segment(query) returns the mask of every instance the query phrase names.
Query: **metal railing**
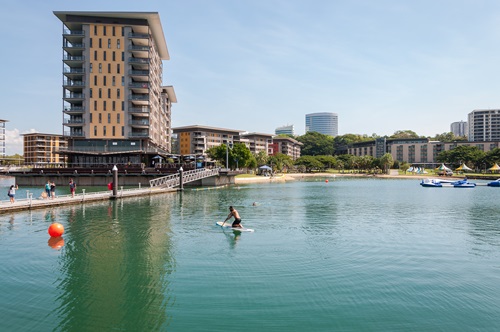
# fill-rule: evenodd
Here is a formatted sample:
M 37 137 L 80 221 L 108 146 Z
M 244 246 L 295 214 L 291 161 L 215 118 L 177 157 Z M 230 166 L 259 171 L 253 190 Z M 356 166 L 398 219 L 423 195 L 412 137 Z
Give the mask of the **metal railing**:
M 206 169 L 202 168 L 204 169 L 199 169 L 183 172 L 183 183 L 187 183 L 191 182 L 205 178 L 219 175 L 219 169 Z M 157 178 L 149 181 L 151 188 L 156 187 L 161 187 L 172 188 L 180 185 L 180 174 L 178 173 L 176 174 L 170 175 L 163 177 Z

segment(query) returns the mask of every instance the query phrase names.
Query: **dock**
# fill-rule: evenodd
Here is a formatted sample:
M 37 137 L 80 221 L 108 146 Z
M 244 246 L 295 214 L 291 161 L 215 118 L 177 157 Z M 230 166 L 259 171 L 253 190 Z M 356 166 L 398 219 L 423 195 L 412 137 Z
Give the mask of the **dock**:
M 82 193 L 75 194 L 73 198 L 71 194 L 58 196 L 53 199 L 31 198 L 20 198 L 16 197 L 15 202 L 11 203 L 9 199 L 0 201 L 0 214 L 23 211 L 70 205 L 83 204 L 87 202 L 103 201 L 115 199 L 122 199 L 130 197 L 142 197 L 146 196 L 177 192 L 178 190 L 174 188 L 149 187 L 147 188 L 143 188 L 121 189 L 117 191 L 117 195 L 113 197 L 113 190 L 87 193 L 86 194 L 84 189 Z

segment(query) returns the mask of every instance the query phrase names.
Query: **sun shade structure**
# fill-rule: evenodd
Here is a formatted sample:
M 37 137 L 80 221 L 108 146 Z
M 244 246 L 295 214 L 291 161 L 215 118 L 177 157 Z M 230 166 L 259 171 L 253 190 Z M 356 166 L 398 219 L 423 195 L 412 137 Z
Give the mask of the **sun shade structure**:
M 468 171 L 472 170 L 472 169 L 468 167 L 465 163 L 463 163 L 457 168 L 455 169 L 458 171 Z
M 496 172 L 500 171 L 500 167 L 496 162 L 492 167 L 487 170 L 494 172 L 496 171 Z
M 452 170 L 443 164 L 445 163 L 441 164 L 441 166 L 439 166 L 436 170 L 444 171 L 447 170 Z

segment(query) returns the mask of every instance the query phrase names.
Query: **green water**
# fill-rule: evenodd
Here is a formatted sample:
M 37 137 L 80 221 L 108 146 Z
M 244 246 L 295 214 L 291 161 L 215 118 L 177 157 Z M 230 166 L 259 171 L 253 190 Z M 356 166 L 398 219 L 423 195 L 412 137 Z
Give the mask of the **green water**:
M 4 215 L 0 215 L 0 331 L 379 331 L 499 331 L 500 324 L 500 188 L 478 187 L 473 189 L 421 188 L 415 180 L 338 179 L 327 183 L 320 181 L 244 185 L 223 189 L 194 191 L 131 199 Z M 256 229 L 254 233 L 226 232 L 213 224 L 226 218 L 229 205 L 234 205 L 241 214 L 244 226 Z M 59 250 L 51 248 L 47 228 L 55 220 L 65 227 L 64 244 Z

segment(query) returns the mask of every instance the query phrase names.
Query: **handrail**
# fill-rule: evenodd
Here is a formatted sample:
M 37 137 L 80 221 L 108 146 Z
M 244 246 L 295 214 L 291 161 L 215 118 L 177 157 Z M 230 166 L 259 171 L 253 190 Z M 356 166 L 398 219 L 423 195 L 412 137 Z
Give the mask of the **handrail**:
M 189 171 L 183 172 L 183 183 L 187 183 L 199 180 L 205 178 L 219 175 L 219 169 L 206 169 L 202 168 L 202 169 L 191 170 Z M 150 180 L 150 188 L 157 187 L 163 187 L 172 188 L 180 185 L 180 174 L 178 173 Z

